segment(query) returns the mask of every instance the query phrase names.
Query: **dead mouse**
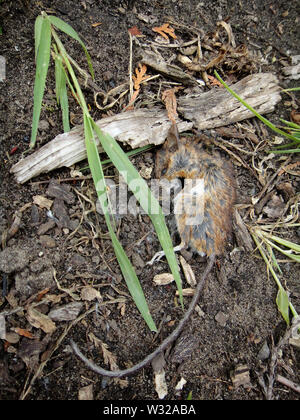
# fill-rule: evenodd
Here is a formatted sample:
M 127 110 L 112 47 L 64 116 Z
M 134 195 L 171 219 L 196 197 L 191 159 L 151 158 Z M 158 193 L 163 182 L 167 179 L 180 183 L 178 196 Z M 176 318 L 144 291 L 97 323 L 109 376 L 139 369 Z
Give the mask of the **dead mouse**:
M 172 124 L 168 137 L 162 148 L 158 151 L 156 161 L 156 176 L 169 179 L 196 180 L 200 181 L 193 187 L 185 185 L 181 192 L 175 198 L 175 206 L 178 210 L 175 215 L 177 228 L 182 241 L 175 251 L 184 248 L 189 248 L 194 252 L 208 257 L 207 266 L 197 286 L 193 297 L 188 309 L 174 331 L 150 354 L 140 362 L 128 369 L 111 371 L 102 368 L 91 361 L 83 355 L 76 344 L 71 339 L 71 346 L 76 355 L 92 370 L 101 375 L 111 377 L 121 377 L 135 373 L 148 364 L 160 353 L 166 349 L 179 335 L 192 313 L 198 301 L 208 275 L 213 267 L 216 255 L 220 255 L 224 252 L 227 238 L 231 231 L 231 219 L 233 207 L 235 200 L 235 182 L 231 166 L 219 156 L 208 154 L 196 141 L 180 139 L 176 124 Z M 151 263 L 162 257 L 162 253 L 152 259 Z M 191 207 L 187 212 L 179 210 L 185 210 L 190 206 Z

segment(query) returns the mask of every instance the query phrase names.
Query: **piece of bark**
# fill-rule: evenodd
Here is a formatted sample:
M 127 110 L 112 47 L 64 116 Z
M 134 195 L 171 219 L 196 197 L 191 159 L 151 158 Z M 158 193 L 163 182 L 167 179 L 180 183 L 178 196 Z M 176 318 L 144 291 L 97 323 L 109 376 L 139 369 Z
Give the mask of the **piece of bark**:
M 21 160 L 11 168 L 11 172 L 15 175 L 17 182 L 23 183 L 36 176 L 42 173 L 46 173 L 61 167 L 69 167 L 87 157 L 82 126 L 76 126 L 70 132 L 61 134 L 32 154 Z M 117 140 L 123 143 L 129 144 L 133 148 L 140 147 L 149 144 L 153 144 L 158 145 L 163 143 L 167 136 L 171 123 L 167 115 L 166 111 L 156 108 L 151 110 L 143 109 L 129 111 L 99 120 L 97 124 L 104 132 L 109 134 Z M 181 121 L 178 118 L 177 122 L 179 133 L 191 129 L 193 124 L 189 122 Z M 100 152 L 102 147 L 98 147 Z
M 168 64 L 163 58 L 158 56 L 157 54 L 152 51 L 147 50 L 147 51 L 140 51 L 141 58 L 141 62 L 152 68 L 156 71 L 172 79 L 185 85 L 197 85 L 197 80 L 177 66 L 172 64 Z
M 178 98 L 178 112 L 183 115 L 185 119 L 192 121 L 196 127 L 200 130 L 228 125 L 254 116 L 252 112 L 250 111 L 236 99 L 224 88 L 218 88 L 214 90 L 199 94 L 192 94 L 185 97 Z M 280 91 L 279 82 L 276 76 L 270 73 L 260 73 L 248 76 L 229 87 L 233 90 L 259 113 L 264 114 L 273 111 L 275 106 L 281 99 L 279 92 Z
M 233 220 L 234 232 L 239 246 L 243 246 L 247 252 L 252 252 L 254 249 L 253 243 L 252 239 L 244 222 L 237 209 L 235 209 L 234 214 Z

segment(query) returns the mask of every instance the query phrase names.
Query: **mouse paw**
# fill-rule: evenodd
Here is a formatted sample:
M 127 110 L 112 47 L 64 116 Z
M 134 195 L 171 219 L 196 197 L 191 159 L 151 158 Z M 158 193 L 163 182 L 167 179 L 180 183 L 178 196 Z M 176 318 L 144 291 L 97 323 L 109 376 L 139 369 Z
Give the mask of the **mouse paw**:
M 157 262 L 161 260 L 161 258 L 165 256 L 165 252 L 164 251 L 160 251 L 158 252 L 153 256 L 151 260 L 146 263 L 146 265 L 153 265 L 155 261 L 156 262 Z
M 146 265 L 153 265 L 154 262 L 157 262 L 161 260 L 161 258 L 165 256 L 165 252 L 164 251 L 160 251 L 156 253 L 151 260 L 146 263 Z M 182 243 L 173 248 L 173 250 L 175 253 L 180 251 L 185 247 L 184 243 Z

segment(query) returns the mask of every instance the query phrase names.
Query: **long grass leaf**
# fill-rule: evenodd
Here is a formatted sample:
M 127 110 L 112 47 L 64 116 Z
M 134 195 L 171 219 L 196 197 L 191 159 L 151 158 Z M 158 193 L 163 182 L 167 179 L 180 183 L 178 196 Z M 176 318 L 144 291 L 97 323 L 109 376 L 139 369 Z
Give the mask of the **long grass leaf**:
M 117 259 L 129 290 L 137 307 L 151 331 L 157 331 L 156 327 L 152 318 L 139 281 L 132 265 L 126 254 L 115 233 L 111 223 L 110 216 L 108 212 L 108 203 L 104 176 L 101 163 L 96 145 L 92 128 L 93 122 L 91 118 L 85 115 L 84 116 L 84 121 L 85 137 L 88 159 L 93 179 L 101 205 L 113 245 Z
M 300 245 L 299 245 L 295 243 L 284 239 L 274 235 L 271 235 L 270 238 L 278 243 L 287 247 L 295 251 L 300 253 Z
M 87 50 L 87 49 L 78 34 L 70 25 L 59 18 L 55 16 L 48 16 L 49 21 L 57 28 L 79 42 L 83 49 L 85 53 L 92 78 L 94 79 L 94 72 L 90 55 Z
M 64 76 L 64 80 L 61 88 L 60 97 L 60 102 L 62 113 L 63 129 L 65 133 L 70 131 L 69 113 L 68 94 L 67 95 L 66 80 Z
M 134 167 L 124 152 L 115 140 L 114 138 L 107 134 L 102 132 L 94 121 L 93 127 L 99 138 L 103 148 L 118 170 L 121 174 L 126 176 L 126 182 L 143 209 L 149 216 L 155 228 L 159 240 L 164 251 L 170 268 L 176 282 L 177 287 L 179 294 L 181 303 L 183 305 L 181 280 L 171 238 L 165 222 L 165 218 L 161 208 L 158 202 L 148 187 L 144 179 L 142 179 L 138 172 Z
M 126 154 L 128 157 L 137 155 L 153 148 L 155 146 L 151 145 L 147 145 L 139 148 L 134 149 L 126 152 Z M 101 160 L 102 165 L 104 165 L 112 163 L 111 159 L 104 159 L 106 160 Z M 89 166 L 85 166 L 85 167 L 80 168 L 80 171 L 84 171 L 89 169 Z
M 46 80 L 50 58 L 51 31 L 50 23 L 47 19 L 43 19 L 40 32 L 40 38 L 38 46 L 37 56 L 36 63 L 36 71 L 34 89 L 34 98 L 33 117 L 30 147 L 34 147 L 36 140 L 37 133 L 42 104 L 42 101 L 44 93 Z
M 35 47 L 35 59 L 37 58 L 37 54 L 40 42 L 41 36 L 42 24 L 44 19 L 40 14 L 36 19 L 34 29 Z
M 298 153 L 300 152 L 300 149 L 288 149 L 284 150 L 272 150 L 271 152 L 274 154 L 283 154 Z
M 57 103 L 60 104 L 61 88 L 62 90 L 63 79 L 65 79 L 62 63 L 62 61 L 61 57 L 57 55 L 55 58 L 54 63 L 55 61 L 55 90 Z
M 293 122 L 285 120 L 286 119 L 280 119 L 281 122 L 285 123 L 288 127 L 293 128 L 296 130 L 300 130 L 300 126 L 297 124 Z
M 282 287 L 280 288 L 279 288 L 276 299 L 276 302 L 278 309 L 289 327 L 290 322 L 289 317 L 289 298 L 287 293 Z
M 55 71 L 56 89 L 56 93 L 57 101 L 60 105 L 62 112 L 63 129 L 65 133 L 66 132 L 70 131 L 69 114 L 69 110 L 67 90 L 67 86 L 66 74 L 65 70 L 63 66 L 61 57 L 57 54 L 55 61 Z

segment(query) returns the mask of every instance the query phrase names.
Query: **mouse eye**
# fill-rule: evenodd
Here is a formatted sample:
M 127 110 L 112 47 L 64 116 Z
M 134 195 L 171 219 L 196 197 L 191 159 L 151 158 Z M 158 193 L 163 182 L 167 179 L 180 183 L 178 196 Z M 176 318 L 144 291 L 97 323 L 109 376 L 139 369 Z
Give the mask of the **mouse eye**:
M 161 175 L 165 175 L 167 172 L 167 168 L 164 168 L 163 170 L 162 168 Z

